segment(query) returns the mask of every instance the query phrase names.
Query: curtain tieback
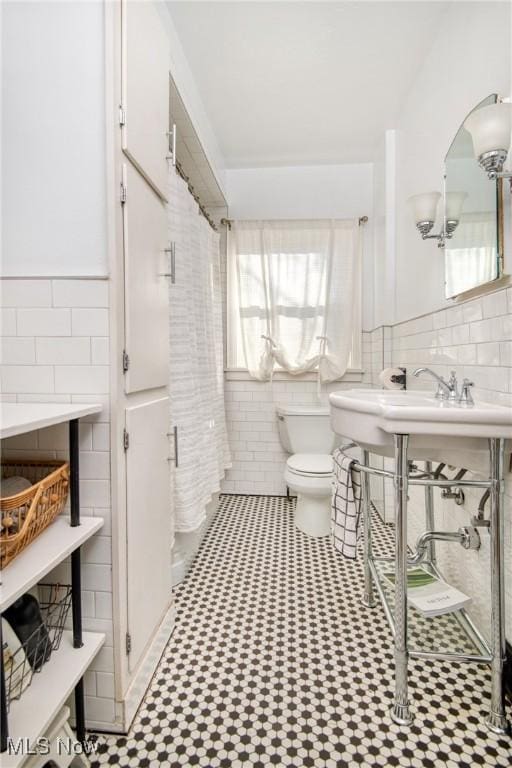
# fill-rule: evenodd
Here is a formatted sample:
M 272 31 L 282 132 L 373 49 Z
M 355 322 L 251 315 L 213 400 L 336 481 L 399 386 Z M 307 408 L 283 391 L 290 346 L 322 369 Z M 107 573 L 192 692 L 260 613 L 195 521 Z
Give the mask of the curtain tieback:
M 322 373 L 321 368 L 322 362 L 327 356 L 327 345 L 329 341 L 328 337 L 324 335 L 318 336 L 315 338 L 320 341 L 319 354 L 319 358 L 317 374 L 317 397 L 320 401 L 321 395 Z

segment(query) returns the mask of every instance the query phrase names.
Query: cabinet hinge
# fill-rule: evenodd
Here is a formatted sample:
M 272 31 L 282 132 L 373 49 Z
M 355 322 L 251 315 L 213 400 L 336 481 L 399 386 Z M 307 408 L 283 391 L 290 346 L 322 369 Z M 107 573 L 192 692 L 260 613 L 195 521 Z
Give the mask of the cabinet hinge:
M 125 641 L 126 650 L 126 654 L 129 655 L 132 649 L 132 641 L 130 633 L 127 632 L 126 635 Z
M 123 447 L 125 451 L 129 448 L 129 434 L 128 432 L 125 428 L 123 431 Z
M 121 105 L 119 107 L 119 125 L 123 127 L 126 123 L 126 112 L 125 108 Z
M 130 361 L 129 356 L 126 351 L 127 350 L 123 350 L 122 357 L 122 367 L 123 373 L 126 373 L 129 369 Z
M 126 185 L 122 182 L 121 181 L 120 188 L 120 200 L 121 204 L 122 204 L 126 203 L 127 197 L 127 190 Z

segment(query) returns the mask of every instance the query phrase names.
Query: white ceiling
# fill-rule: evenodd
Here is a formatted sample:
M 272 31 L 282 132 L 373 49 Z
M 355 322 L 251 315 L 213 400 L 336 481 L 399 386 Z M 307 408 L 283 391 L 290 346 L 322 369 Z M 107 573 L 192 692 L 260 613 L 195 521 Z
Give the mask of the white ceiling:
M 394 126 L 397 114 L 434 37 L 448 2 L 364 2 L 167 2 L 198 88 L 228 168 L 361 162 L 371 160 L 375 145 L 385 129 Z

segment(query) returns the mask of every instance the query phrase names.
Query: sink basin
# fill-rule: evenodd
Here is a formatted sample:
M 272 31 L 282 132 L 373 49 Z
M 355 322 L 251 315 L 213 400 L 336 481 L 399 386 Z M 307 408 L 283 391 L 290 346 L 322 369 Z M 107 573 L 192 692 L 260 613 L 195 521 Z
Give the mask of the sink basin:
M 330 393 L 331 423 L 334 432 L 352 440 L 362 447 L 376 454 L 394 457 L 394 434 L 410 434 L 409 457 L 413 459 L 437 461 L 483 473 L 487 477 L 489 469 L 488 438 L 499 438 L 512 439 L 512 409 L 477 401 L 473 407 L 464 407 L 436 399 L 431 392 L 355 389 Z M 506 442 L 506 453 L 510 454 L 511 444 Z

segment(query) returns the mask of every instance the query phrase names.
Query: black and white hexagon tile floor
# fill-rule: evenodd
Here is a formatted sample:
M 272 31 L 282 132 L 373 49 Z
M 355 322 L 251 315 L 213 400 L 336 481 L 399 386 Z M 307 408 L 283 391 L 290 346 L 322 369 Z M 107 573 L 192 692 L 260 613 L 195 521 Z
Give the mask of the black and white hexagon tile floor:
M 411 727 L 402 730 L 391 722 L 388 713 L 392 697 L 393 654 L 390 634 L 381 605 L 369 611 L 361 605 L 362 563 L 345 560 L 334 552 L 329 539 L 308 539 L 293 526 L 293 502 L 281 497 L 224 496 L 186 580 L 176 591 L 177 624 L 128 737 L 98 737 L 98 750 L 92 765 L 139 766 L 226 766 L 311 766 L 315 768 L 343 768 L 347 766 L 396 766 L 454 768 L 461 766 L 512 766 L 512 740 L 490 736 L 482 725 L 489 702 L 490 679 L 486 668 L 470 665 L 455 667 L 439 662 L 411 661 L 410 681 L 416 719 Z M 376 547 L 389 549 L 392 541 L 389 531 L 376 520 Z M 456 642 L 458 630 L 443 620 L 442 640 Z M 436 644 L 435 632 L 420 625 L 416 634 Z

